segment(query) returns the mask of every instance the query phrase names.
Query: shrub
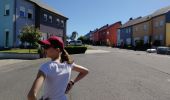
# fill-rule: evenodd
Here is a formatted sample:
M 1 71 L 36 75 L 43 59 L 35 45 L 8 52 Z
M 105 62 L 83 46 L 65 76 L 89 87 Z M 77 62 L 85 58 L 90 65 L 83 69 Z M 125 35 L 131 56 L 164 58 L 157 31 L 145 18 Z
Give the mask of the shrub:
M 85 53 L 85 52 L 87 49 L 87 47 L 85 46 L 66 46 L 65 49 L 69 54 L 80 54 Z

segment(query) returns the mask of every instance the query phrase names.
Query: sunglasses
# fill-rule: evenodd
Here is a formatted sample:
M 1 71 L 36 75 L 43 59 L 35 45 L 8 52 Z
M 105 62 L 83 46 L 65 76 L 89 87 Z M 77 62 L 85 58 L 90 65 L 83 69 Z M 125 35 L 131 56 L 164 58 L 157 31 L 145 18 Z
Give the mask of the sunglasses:
M 43 45 L 42 48 L 47 49 L 48 49 L 53 46 L 47 45 Z
M 48 49 L 52 47 L 53 48 L 60 48 L 56 46 L 55 47 L 50 45 L 44 45 L 42 46 L 44 49 Z

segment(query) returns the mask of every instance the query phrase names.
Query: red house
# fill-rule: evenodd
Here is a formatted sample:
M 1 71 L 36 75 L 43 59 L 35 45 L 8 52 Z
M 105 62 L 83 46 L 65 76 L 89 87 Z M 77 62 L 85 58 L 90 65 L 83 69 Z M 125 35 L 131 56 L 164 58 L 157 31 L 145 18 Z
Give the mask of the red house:
M 95 46 L 99 40 L 99 36 L 98 29 L 96 29 L 93 34 L 94 34 L 94 41 L 93 39 Z
M 107 30 L 109 25 L 108 24 L 104 26 L 99 29 L 98 34 L 99 38 L 98 36 L 99 42 L 99 44 L 102 45 L 106 45 L 107 41 Z
M 95 29 L 95 30 L 91 32 L 91 40 L 92 40 L 94 45 L 101 45 L 116 46 L 117 44 L 117 34 L 118 30 L 121 26 L 122 25 L 120 21 L 118 22 L 117 22 L 111 25 L 108 25 L 108 24 L 98 29 Z
M 117 34 L 119 28 L 120 28 L 122 24 L 121 24 L 120 20 L 119 22 L 117 22 L 113 24 L 108 26 L 107 30 L 106 39 L 106 44 L 112 46 L 116 46 L 117 42 L 117 36 L 118 32 Z

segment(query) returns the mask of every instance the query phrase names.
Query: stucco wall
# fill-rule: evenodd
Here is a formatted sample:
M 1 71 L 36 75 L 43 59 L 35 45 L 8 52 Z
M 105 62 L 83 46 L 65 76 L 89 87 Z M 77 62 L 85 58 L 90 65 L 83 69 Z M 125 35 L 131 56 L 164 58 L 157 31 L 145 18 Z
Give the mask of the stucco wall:
M 1 36 L 0 43 L 0 48 L 4 48 L 5 44 L 5 30 L 9 30 L 9 42 L 8 40 L 9 44 L 8 47 L 12 47 L 13 45 L 13 32 L 14 28 L 13 30 L 14 15 L 14 0 L 1 0 L 0 7 L 0 22 L 1 26 L 0 27 L 0 38 Z M 5 14 L 5 9 L 4 11 L 5 7 L 6 4 L 9 4 L 10 8 L 10 15 L 8 16 L 4 16 Z
M 166 26 L 166 46 L 170 46 L 170 23 L 167 23 Z
M 152 41 L 153 39 L 152 43 L 153 42 L 156 40 L 162 40 L 161 44 L 164 45 L 165 45 L 165 26 L 166 28 L 165 19 L 165 15 L 161 15 L 163 16 L 160 16 L 153 18 L 153 25 L 152 23 L 153 27 L 152 25 L 153 30 L 153 34 Z M 165 22 L 164 23 L 163 26 L 160 26 L 160 22 L 161 20 Z M 156 25 L 156 24 L 158 24 L 157 28 Z
M 35 12 L 35 5 L 34 4 L 29 2 L 26 0 L 17 0 L 16 10 L 17 8 L 16 15 L 16 19 L 17 17 L 16 22 L 16 37 L 15 38 L 17 39 L 16 44 L 18 47 L 19 43 L 19 39 L 17 38 L 20 33 L 20 32 L 24 26 L 25 28 L 26 25 L 30 25 L 28 26 L 33 25 L 35 26 L 35 16 L 34 18 Z M 20 17 L 20 8 L 21 6 L 25 7 L 25 8 L 26 14 L 25 12 L 26 16 L 24 17 Z M 28 9 L 32 10 L 33 12 L 32 19 L 28 19 Z

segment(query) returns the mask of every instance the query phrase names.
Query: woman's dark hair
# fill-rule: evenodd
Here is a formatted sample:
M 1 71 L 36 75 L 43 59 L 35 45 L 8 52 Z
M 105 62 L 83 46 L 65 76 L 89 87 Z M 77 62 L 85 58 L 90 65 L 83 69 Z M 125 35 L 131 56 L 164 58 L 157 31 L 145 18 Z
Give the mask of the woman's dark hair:
M 73 59 L 68 53 L 65 49 L 62 50 L 61 59 L 62 64 L 65 60 L 68 64 L 71 64 L 75 61 Z

